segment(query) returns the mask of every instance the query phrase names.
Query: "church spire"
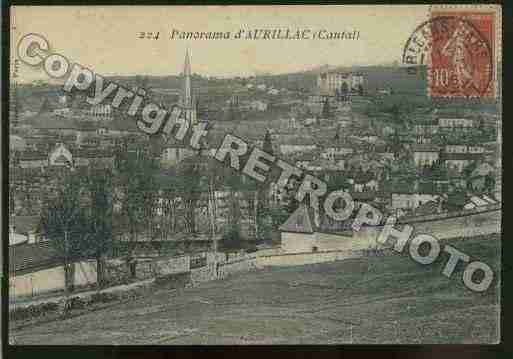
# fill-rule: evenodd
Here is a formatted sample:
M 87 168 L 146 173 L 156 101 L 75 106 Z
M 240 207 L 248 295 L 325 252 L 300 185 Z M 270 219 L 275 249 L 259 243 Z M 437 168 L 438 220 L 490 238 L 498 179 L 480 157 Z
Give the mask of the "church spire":
M 187 108 L 192 108 L 193 106 L 192 94 L 191 83 L 191 68 L 189 52 L 187 48 L 186 52 L 183 73 L 183 99 L 182 97 L 183 106 Z

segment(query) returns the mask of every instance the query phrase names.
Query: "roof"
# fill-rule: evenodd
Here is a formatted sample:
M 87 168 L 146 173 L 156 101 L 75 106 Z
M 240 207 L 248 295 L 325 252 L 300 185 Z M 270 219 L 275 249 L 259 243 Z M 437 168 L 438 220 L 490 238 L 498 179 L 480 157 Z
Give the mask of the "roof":
M 412 151 L 417 152 L 439 152 L 440 148 L 439 146 L 431 144 L 412 144 L 411 147 Z
M 42 113 L 31 117 L 27 120 L 27 124 L 40 129 L 70 129 L 82 131 L 95 131 L 99 128 L 106 128 L 111 130 L 124 131 L 139 131 L 137 127 L 136 122 L 133 118 L 128 117 L 127 119 L 118 119 L 94 121 L 86 121 L 75 118 L 63 118 L 51 113 Z
M 21 274 L 55 266 L 60 265 L 60 260 L 51 247 L 48 242 L 43 242 L 39 243 L 27 243 L 9 247 L 9 274 Z
M 428 201 L 428 202 L 421 204 L 415 211 L 416 214 L 423 215 L 435 214 L 438 210 L 438 203 L 435 201 Z
M 10 135 L 9 138 L 9 144 L 10 150 L 23 150 L 26 146 L 26 141 L 22 138 L 19 136 L 14 135 Z
M 279 143 L 280 146 L 289 145 L 314 146 L 318 145 L 317 144 L 314 138 L 296 136 L 291 138 L 291 137 L 288 138 L 280 136 Z
M 364 184 L 368 183 L 374 179 L 376 179 L 375 178 L 374 174 L 370 171 L 364 171 L 366 172 L 360 171 L 359 171 L 355 173 L 353 179 L 356 184 Z
M 278 229 L 283 232 L 302 233 L 314 233 L 316 228 L 314 215 L 312 207 L 307 208 L 305 204 L 302 203 L 290 217 Z
M 48 158 L 47 154 L 45 152 L 39 151 L 23 151 L 25 152 L 21 152 L 19 156 L 19 160 L 23 161 L 34 160 L 47 160 Z
M 475 160 L 479 159 L 483 157 L 483 153 L 444 153 L 443 155 L 443 159 L 446 160 Z
M 34 231 L 37 229 L 40 220 L 40 216 L 16 216 L 11 219 L 10 224 L 14 226 L 15 230 L 16 233 L 25 234 L 29 232 Z
M 484 176 L 490 173 L 494 174 L 495 170 L 494 166 L 490 165 L 491 164 L 484 162 L 486 163 L 479 164 L 472 173 L 472 177 L 479 176 Z

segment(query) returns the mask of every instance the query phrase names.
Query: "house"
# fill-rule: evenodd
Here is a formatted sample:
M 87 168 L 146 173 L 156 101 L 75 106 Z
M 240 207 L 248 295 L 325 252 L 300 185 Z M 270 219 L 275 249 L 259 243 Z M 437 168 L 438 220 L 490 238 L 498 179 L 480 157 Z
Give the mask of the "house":
M 484 162 L 482 163 L 477 165 L 473 172 L 472 171 L 472 176 L 485 176 L 488 174 L 494 174 L 495 172 L 495 167 L 492 165 L 486 162 Z
M 494 183 L 493 182 L 495 177 L 495 168 L 491 165 L 489 163 L 483 162 L 476 167 L 472 172 L 468 181 L 468 189 L 479 192 L 485 191 L 491 184 L 490 182 Z
M 430 215 L 438 213 L 442 212 L 441 211 L 441 202 L 439 198 L 437 201 L 429 201 L 424 203 L 420 205 L 415 210 L 415 214 L 418 215 Z
M 112 120 L 112 110 L 111 105 L 108 104 L 104 105 L 99 104 L 101 105 L 90 106 L 92 107 L 87 111 L 87 113 L 91 119 L 96 121 L 105 120 Z
M 11 232 L 15 238 L 20 239 L 20 236 L 24 238 L 29 243 L 34 243 L 46 240 L 40 236 L 38 228 L 39 227 L 40 215 L 24 216 L 17 215 L 10 218 L 10 240 L 9 245 L 11 245 Z
M 434 120 L 422 120 L 424 121 L 420 121 L 413 126 L 413 131 L 416 136 L 426 137 L 430 137 L 433 135 L 437 134 L 439 130 L 439 125 L 438 121 Z
M 352 154 L 354 151 L 354 145 L 348 142 L 339 140 L 340 141 L 333 141 L 328 144 L 323 146 L 323 149 L 321 155 L 322 158 L 330 160 L 334 160 L 336 156 L 343 156 L 348 154 Z
M 375 236 L 356 236 L 350 231 L 331 231 L 319 224 L 318 216 L 312 208 L 302 203 L 297 209 L 279 228 L 281 235 L 281 244 L 282 250 L 285 254 L 300 253 L 308 253 L 332 251 L 351 251 L 367 249 L 376 245 Z M 283 259 L 293 261 L 295 256 Z
M 483 159 L 483 155 L 480 153 L 444 153 L 442 158 L 445 162 L 448 168 L 454 170 L 458 172 L 462 172 L 464 168 L 470 164 L 475 161 L 480 161 Z
M 27 142 L 22 137 L 14 135 L 9 135 L 9 147 L 10 151 L 24 151 L 27 146 Z
M 55 109 L 54 108 L 53 113 L 57 115 L 64 116 L 69 115 L 71 112 L 72 111 L 68 108 L 58 108 L 60 109 Z
M 379 190 L 378 189 L 378 183 L 374 175 L 371 171 L 359 171 L 351 178 L 349 178 L 349 182 L 353 187 L 353 192 L 375 191 Z
M 249 103 L 249 107 L 251 110 L 258 111 L 266 111 L 268 108 L 268 104 L 262 101 L 258 100 L 254 100 Z
M 184 145 L 177 144 L 172 146 L 164 148 L 161 154 L 161 163 L 163 167 L 170 167 L 174 166 L 182 161 L 186 158 L 193 156 L 198 152 Z
M 438 118 L 438 124 L 440 129 L 443 130 L 466 130 L 471 129 L 475 126 L 474 121 L 473 119 L 463 118 L 458 118 L 460 117 L 455 118 L 451 117 L 446 117 L 444 118 Z
M 445 153 L 477 153 L 482 154 L 486 151 L 485 150 L 484 146 L 478 145 L 455 144 L 447 144 L 444 149 Z
M 71 152 L 65 147 L 63 143 L 58 143 L 56 148 L 49 153 L 48 157 L 48 161 L 50 166 L 62 166 L 71 167 L 73 164 L 73 157 Z
M 87 149 L 80 148 L 73 151 L 74 162 L 75 166 L 88 166 L 92 164 L 108 167 L 112 167 L 114 163 L 114 154 L 112 150 L 95 148 Z
M 25 243 L 9 246 L 9 295 L 11 299 L 22 297 L 28 297 L 46 293 L 61 291 L 64 289 L 64 269 L 62 265 L 62 260 L 52 247 L 49 242 L 41 242 L 39 243 Z M 96 267 L 96 263 L 83 258 L 79 259 L 77 258 L 74 263 L 73 269 L 73 278 L 75 286 L 90 286 L 95 284 L 97 280 Z
M 440 198 L 436 192 L 427 190 L 420 189 L 418 182 L 413 183 L 409 182 L 394 182 L 388 190 L 391 194 L 391 203 L 392 209 L 396 210 L 400 209 L 405 210 L 414 210 L 423 204 L 432 201 L 436 201 Z
M 290 154 L 296 152 L 300 152 L 313 151 L 317 149 L 317 145 L 315 141 L 311 138 L 294 136 L 293 138 L 282 139 L 282 143 L 279 144 L 279 150 L 281 154 L 285 155 Z
M 316 154 L 312 152 L 304 152 L 306 153 L 301 153 L 296 159 L 295 166 L 299 168 L 308 169 L 308 168 L 313 161 L 317 158 Z
M 438 146 L 429 144 L 412 144 L 411 149 L 413 156 L 414 161 L 416 166 L 419 167 L 430 166 L 439 159 L 439 155 L 440 149 Z
M 25 151 L 19 154 L 18 163 L 21 168 L 40 168 L 48 166 L 48 157 L 46 153 L 42 151 Z
M 374 153 L 377 154 L 380 159 L 384 160 L 388 159 L 390 160 L 394 160 L 395 156 L 394 157 L 394 152 L 391 146 L 387 145 L 378 145 L 374 147 Z

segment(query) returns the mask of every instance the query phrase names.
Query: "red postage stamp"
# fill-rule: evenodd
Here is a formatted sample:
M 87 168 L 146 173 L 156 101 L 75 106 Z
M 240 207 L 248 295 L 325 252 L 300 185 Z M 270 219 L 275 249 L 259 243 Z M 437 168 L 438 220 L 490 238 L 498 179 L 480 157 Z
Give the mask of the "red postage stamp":
M 430 19 L 419 26 L 409 38 L 403 53 L 403 63 L 414 65 L 427 65 L 427 78 L 428 94 L 432 97 L 463 98 L 495 98 L 495 57 L 496 17 L 494 12 L 472 11 L 467 9 L 463 11 L 432 11 Z

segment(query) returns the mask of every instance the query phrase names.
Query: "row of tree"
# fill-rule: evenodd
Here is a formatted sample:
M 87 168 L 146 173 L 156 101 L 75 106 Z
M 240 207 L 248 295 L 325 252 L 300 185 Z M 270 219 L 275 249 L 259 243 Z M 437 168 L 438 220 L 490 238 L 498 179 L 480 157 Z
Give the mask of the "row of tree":
M 269 200 L 269 185 L 259 183 L 229 169 L 210 157 L 195 155 L 185 160 L 168 172 L 161 171 L 156 158 L 143 148 L 132 152 L 125 148 L 121 148 L 116 155 L 113 168 L 100 167 L 94 164 L 85 169 L 67 172 L 58 182 L 54 191 L 45 196 L 41 218 L 41 233 L 48 239 L 62 260 L 66 275 L 66 289 L 72 291 L 74 263 L 82 258 L 95 258 L 97 262 L 98 282 L 101 287 L 104 283 L 105 273 L 105 258 L 118 249 L 117 245 L 121 244 L 128 264 L 132 264 L 136 246 L 141 240 L 168 239 L 178 232 L 193 236 L 198 232 L 198 218 L 208 222 L 208 231 L 216 249 L 219 235 L 229 245 L 238 245 L 243 239 L 241 224 L 244 215 L 241 204 L 245 202 L 245 215 L 253 238 L 258 241 L 270 239 L 273 230 L 287 218 L 289 211 L 272 206 Z M 221 201 L 226 204 L 225 225 L 219 229 L 219 210 Z M 273 154 L 270 134 L 266 134 L 264 150 Z M 228 193 L 225 200 L 219 199 L 219 193 Z

